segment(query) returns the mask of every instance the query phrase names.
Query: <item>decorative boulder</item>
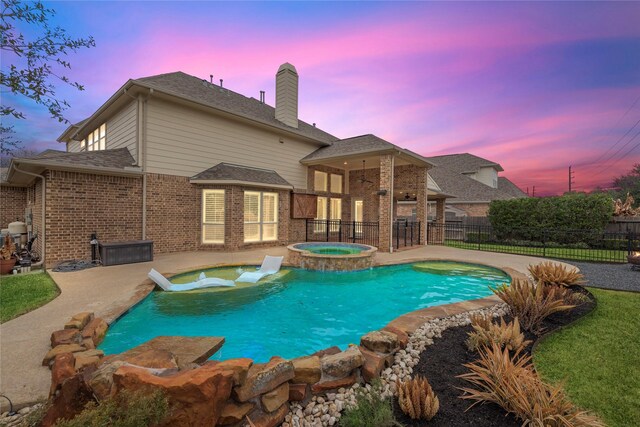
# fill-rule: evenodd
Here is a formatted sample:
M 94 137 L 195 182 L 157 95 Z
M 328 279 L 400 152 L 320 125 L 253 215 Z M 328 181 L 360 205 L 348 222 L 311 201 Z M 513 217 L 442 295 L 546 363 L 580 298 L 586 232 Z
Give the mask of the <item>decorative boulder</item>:
M 78 373 L 73 376 L 63 381 L 58 390 L 51 401 L 51 404 L 41 422 L 40 426 L 45 427 L 53 426 L 59 419 L 70 419 L 74 417 L 83 410 L 85 406 L 88 402 L 93 401 L 93 394 L 90 388 L 85 382 L 82 374 Z
M 75 358 L 73 353 L 62 353 L 57 355 L 56 355 L 53 361 L 51 372 L 51 380 L 50 397 L 53 397 L 61 387 L 63 382 L 67 379 L 74 376 L 76 374 L 75 365 Z
M 389 332 L 396 335 L 400 348 L 405 349 L 409 341 L 409 337 L 407 333 L 400 329 L 392 326 L 387 326 L 382 329 L 382 331 L 384 331 Z
M 83 340 L 82 336 L 78 329 L 64 329 L 62 330 L 54 331 L 51 335 L 50 339 L 52 348 L 59 345 L 68 344 L 82 344 Z
M 397 335 L 387 331 L 372 331 L 361 337 L 361 346 L 362 346 L 372 351 L 386 354 L 393 353 L 398 349 L 399 343 Z
M 212 426 L 216 424 L 231 393 L 233 382 L 233 372 L 220 369 L 215 366 L 206 366 L 195 369 L 180 372 L 171 376 L 161 377 L 151 374 L 148 369 L 131 366 L 121 366 L 113 375 L 114 385 L 118 391 L 124 389 L 132 391 L 151 388 L 160 389 L 166 396 L 170 406 L 170 416 L 162 426 L 183 427 L 191 426 L 196 427 Z
M 97 365 L 100 361 L 104 354 L 103 350 L 92 349 L 87 351 L 78 352 L 74 354 L 75 358 L 75 369 L 78 370 L 90 365 Z
M 307 384 L 301 384 L 289 383 L 289 401 L 303 401 L 306 399 L 308 386 Z
M 108 328 L 108 324 L 104 320 L 100 318 L 93 318 L 82 330 L 82 334 L 83 338 L 90 338 L 93 342 L 96 347 L 103 341 L 105 335 Z
M 120 361 L 114 361 L 114 362 L 102 364 L 92 375 L 88 382 L 98 400 L 103 400 L 113 395 L 115 391 L 113 387 L 113 375 L 118 369 L 126 364 L 126 362 Z
M 69 353 L 73 353 L 85 351 L 85 349 L 82 345 L 78 344 L 63 344 L 51 349 L 44 357 L 42 365 L 45 366 L 49 366 L 52 361 L 58 354 Z
M 65 324 L 64 329 L 77 329 L 82 330 L 88 323 L 94 319 L 94 313 L 90 312 L 83 312 L 76 314 Z
M 317 394 L 331 390 L 338 389 L 342 387 L 348 387 L 356 383 L 357 379 L 355 374 L 339 379 L 323 381 L 315 384 L 311 386 L 311 389 L 314 394 Z
M 150 368 L 163 369 L 178 369 L 178 364 L 174 354 L 166 350 L 154 349 L 150 349 L 123 359 L 122 360 L 133 365 Z
M 255 364 L 249 368 L 245 382 L 234 389 L 234 398 L 240 402 L 245 402 L 252 398 L 270 391 L 274 389 L 281 384 L 293 379 L 294 375 L 294 368 L 291 362 L 278 357 L 273 357 L 268 363 L 262 364 Z
M 252 411 L 256 404 L 249 402 L 240 404 L 233 401 L 234 400 L 229 400 L 225 405 L 223 409 L 217 425 L 225 426 L 226 425 L 233 425 L 237 424 L 246 420 L 245 417 Z
M 369 384 L 373 379 L 379 378 L 381 373 L 385 368 L 389 364 L 387 358 L 369 350 L 365 348 L 360 348 L 361 354 L 363 355 L 364 361 L 361 371 L 364 379 Z
M 288 401 L 289 395 L 289 384 L 290 383 L 286 382 L 279 386 L 275 389 L 269 392 L 262 395 L 261 398 L 262 406 L 266 412 L 274 412 L 280 407 Z
M 291 360 L 294 367 L 294 377 L 292 381 L 295 383 L 302 383 L 313 384 L 319 381 L 321 377 L 321 369 L 320 358 L 317 356 L 310 356 L 306 357 L 302 357 Z
M 231 359 L 219 362 L 217 366 L 222 369 L 234 371 L 234 385 L 238 385 L 244 383 L 247 377 L 249 370 L 253 364 L 253 360 L 248 358 L 238 358 L 234 359 Z
M 323 378 L 327 377 L 336 378 L 343 378 L 351 374 L 353 370 L 363 365 L 363 358 L 361 353 L 357 347 L 353 346 L 342 352 L 333 355 L 325 356 L 321 359 L 322 373 Z
M 275 427 L 280 425 L 284 420 L 286 416 L 289 411 L 288 405 L 283 405 L 275 411 L 270 413 L 266 413 L 258 408 L 254 409 L 248 416 L 251 421 L 255 427 Z

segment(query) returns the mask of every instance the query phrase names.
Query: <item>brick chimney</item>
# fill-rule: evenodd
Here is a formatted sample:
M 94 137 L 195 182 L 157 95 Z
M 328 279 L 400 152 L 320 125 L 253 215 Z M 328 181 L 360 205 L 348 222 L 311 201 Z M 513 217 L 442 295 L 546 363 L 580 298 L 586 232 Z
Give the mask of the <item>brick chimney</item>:
M 289 63 L 285 63 L 280 66 L 276 75 L 276 97 L 275 118 L 286 125 L 296 128 L 298 128 L 298 75 L 294 66 Z

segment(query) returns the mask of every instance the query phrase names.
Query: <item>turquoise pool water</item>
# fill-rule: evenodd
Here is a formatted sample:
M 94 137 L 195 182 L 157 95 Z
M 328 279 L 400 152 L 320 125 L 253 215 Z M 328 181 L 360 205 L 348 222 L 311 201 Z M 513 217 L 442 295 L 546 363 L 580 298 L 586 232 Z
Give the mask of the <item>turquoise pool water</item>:
M 262 280 L 256 285 L 245 285 L 234 288 L 178 293 L 155 291 L 111 326 L 104 341 L 99 348 L 110 354 L 123 352 L 159 335 L 224 336 L 227 341 L 213 359 L 248 357 L 263 363 L 276 354 L 289 359 L 307 354 L 335 345 L 345 348 L 349 343 L 358 343 L 360 336 L 372 330 L 379 329 L 398 316 L 421 308 L 481 298 L 491 294 L 488 286 L 510 281 L 503 271 L 486 267 L 459 263 L 430 262 L 381 267 L 355 272 L 326 272 L 297 269 L 284 270 L 271 280 Z M 241 271 L 235 268 L 205 270 L 206 275 L 228 278 L 238 276 Z M 176 282 L 191 280 L 188 274 L 172 279 Z

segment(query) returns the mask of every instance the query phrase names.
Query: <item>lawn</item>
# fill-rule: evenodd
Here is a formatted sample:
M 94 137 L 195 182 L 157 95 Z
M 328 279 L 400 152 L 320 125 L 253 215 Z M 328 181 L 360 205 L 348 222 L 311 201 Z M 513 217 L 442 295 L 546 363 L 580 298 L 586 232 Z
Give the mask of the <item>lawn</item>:
M 490 243 L 471 243 L 454 240 L 446 240 L 444 245 L 457 248 L 477 250 L 535 256 L 551 258 L 581 261 L 610 262 L 627 262 L 627 251 L 600 249 L 562 248 L 546 247 L 548 248 L 509 245 Z
M 640 293 L 634 293 L 588 288 L 597 298 L 597 308 L 575 324 L 550 336 L 541 342 L 534 354 L 534 364 L 544 378 L 553 382 L 564 381 L 566 391 L 573 402 L 580 407 L 597 413 L 610 427 L 621 426 L 640 426 L 640 339 Z
M 59 290 L 48 274 L 44 273 L 32 273 L 34 274 L 14 275 L 9 275 L 0 277 L 0 323 L 3 323 L 14 318 L 39 307 L 50 301 L 59 294 Z

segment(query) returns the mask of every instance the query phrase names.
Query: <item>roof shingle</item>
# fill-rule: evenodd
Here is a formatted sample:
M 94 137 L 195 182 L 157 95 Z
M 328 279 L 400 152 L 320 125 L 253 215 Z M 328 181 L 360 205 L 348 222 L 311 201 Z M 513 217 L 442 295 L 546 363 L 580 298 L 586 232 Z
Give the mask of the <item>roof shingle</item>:
M 294 187 L 283 178 L 276 172 L 272 170 L 258 168 L 240 165 L 225 163 L 220 163 L 192 177 L 190 181 L 233 181 L 238 182 L 269 185 Z

